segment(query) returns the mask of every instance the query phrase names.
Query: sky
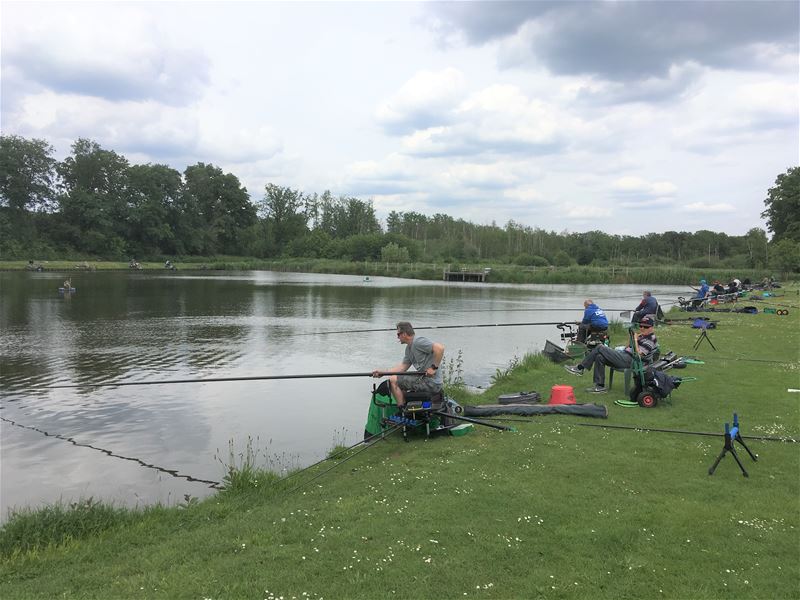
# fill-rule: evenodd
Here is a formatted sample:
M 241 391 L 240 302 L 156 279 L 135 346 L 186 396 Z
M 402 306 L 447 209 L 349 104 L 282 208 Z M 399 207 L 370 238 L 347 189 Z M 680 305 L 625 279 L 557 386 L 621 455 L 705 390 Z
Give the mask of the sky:
M 239 177 L 254 201 L 262 198 L 268 182 L 298 190 L 371 200 L 382 221 L 392 210 L 444 214 L 481 224 L 509 222 L 561 232 L 603 231 L 622 234 L 709 229 L 739 235 L 763 224 L 764 198 L 778 175 L 799 164 L 800 4 L 793 1 L 614 1 L 606 2 L 22 2 L 4 1 L 0 7 L 0 130 L 4 134 L 47 140 L 62 160 L 78 138 L 88 138 L 136 163 L 165 163 L 181 171 L 198 162 L 211 163 Z

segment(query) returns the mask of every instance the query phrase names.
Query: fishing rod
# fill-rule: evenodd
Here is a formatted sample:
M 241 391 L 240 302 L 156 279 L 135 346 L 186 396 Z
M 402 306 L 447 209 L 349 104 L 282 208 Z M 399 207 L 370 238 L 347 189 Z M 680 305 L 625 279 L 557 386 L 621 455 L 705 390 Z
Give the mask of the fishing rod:
M 450 329 L 500 327 L 531 326 L 537 326 L 558 325 L 568 323 L 573 323 L 578 324 L 578 321 L 557 321 L 555 322 L 534 322 L 512 323 L 497 323 L 479 324 L 457 325 L 419 326 L 414 327 L 415 330 L 427 330 Z M 343 330 L 299 333 L 292 337 L 315 335 L 328 335 L 333 334 L 356 333 L 389 332 L 394 332 L 397 328 L 379 328 L 377 329 L 363 329 Z
M 0 420 L 8 423 L 14 426 L 34 431 L 42 434 L 47 437 L 51 437 L 66 441 L 76 446 L 87 448 L 101 452 L 111 457 L 135 462 L 144 467 L 164 473 L 176 478 L 180 478 L 192 482 L 207 484 L 210 488 L 222 489 L 222 484 L 216 481 L 203 479 L 187 475 L 180 474 L 177 470 L 163 467 L 145 462 L 137 458 L 124 456 L 103 448 L 91 444 L 78 442 L 73 438 L 50 432 L 44 430 L 33 426 L 23 424 L 7 418 L 0 417 Z
M 481 424 L 485 424 L 484 421 L 507 422 L 534 423 L 539 423 L 542 422 L 538 420 L 528 419 L 511 418 L 499 417 L 494 418 L 490 417 L 481 417 Z
M 367 444 L 375 440 L 379 437 L 385 436 L 386 430 L 380 432 L 369 436 L 333 454 L 329 455 L 314 463 L 303 468 L 286 475 L 281 481 L 284 482 L 329 460 L 333 460 L 347 453 L 351 450 L 361 445 Z M 399 427 L 399 425 L 390 425 L 391 428 Z
M 793 364 L 793 361 L 789 360 L 789 361 L 782 360 L 766 359 L 749 358 L 739 357 L 732 357 L 716 356 L 716 355 L 712 357 L 721 360 L 730 360 L 737 361 L 754 362 L 758 362 L 774 364 Z
M 44 387 L 43 389 L 81 388 L 88 387 L 109 387 L 176 384 L 193 383 L 221 382 L 267 380 L 307 379 L 320 378 L 340 378 L 374 376 L 380 377 L 385 376 L 413 376 L 420 377 L 425 375 L 424 371 L 401 372 L 391 372 L 376 371 L 372 372 L 344 373 L 310 374 L 278 375 L 268 376 L 252 376 L 188 379 L 163 380 L 132 382 L 102 383 L 62 384 Z
M 398 425 L 388 430 L 382 432 L 369 439 L 354 445 L 353 447 L 357 446 L 365 442 L 364 447 L 359 449 L 337 463 L 319 473 L 286 492 L 288 494 L 293 493 L 306 486 L 342 464 L 368 449 L 380 441 L 386 438 L 397 431 L 402 430 L 402 426 Z M 316 465 L 312 465 L 300 472 L 302 472 Z M 318 461 L 317 465 L 325 461 Z M 345 453 L 345 451 L 338 454 Z M 289 478 L 288 476 L 284 481 Z
M 485 426 L 503 431 L 515 431 L 513 428 L 501 425 L 495 425 L 491 423 L 484 422 L 484 421 L 463 416 L 450 414 L 443 411 L 433 411 L 432 414 L 434 414 L 453 419 Z
M 724 437 L 725 433 L 701 432 L 682 430 L 648 428 L 636 426 L 610 425 L 586 423 L 578 423 L 577 425 L 581 426 L 602 428 L 630 430 L 639 431 L 650 432 L 669 433 L 685 435 L 692 435 L 718 437 Z M 798 443 L 800 440 L 788 437 L 784 438 L 764 436 L 740 436 L 744 439 L 748 439 L 766 441 L 775 441 L 791 443 Z

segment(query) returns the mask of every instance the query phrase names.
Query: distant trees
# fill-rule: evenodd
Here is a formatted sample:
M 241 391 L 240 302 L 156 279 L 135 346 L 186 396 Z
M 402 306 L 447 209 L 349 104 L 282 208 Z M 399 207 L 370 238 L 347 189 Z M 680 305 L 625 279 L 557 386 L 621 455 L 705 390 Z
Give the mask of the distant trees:
M 181 218 L 189 222 L 193 235 L 197 236 L 198 253 L 205 255 L 221 254 L 238 255 L 245 254 L 246 250 L 241 233 L 256 222 L 256 208 L 250 201 L 249 194 L 234 174 L 224 173 L 220 168 L 202 163 L 198 163 L 185 169 Z
M 138 257 L 240 255 L 263 257 L 305 257 L 368 261 L 505 262 L 525 267 L 600 265 L 682 264 L 696 267 L 755 268 L 771 266 L 784 270 L 795 268 L 800 231 L 800 167 L 778 176 L 775 186 L 769 190 L 764 215 L 774 239 L 770 242 L 764 229 L 752 228 L 742 237 L 712 231 L 651 233 L 641 236 L 621 236 L 598 231 L 578 233 L 548 231 L 511 221 L 504 225 L 476 224 L 439 213 L 430 216 L 414 211 L 391 211 L 383 230 L 370 200 L 334 195 L 329 191 L 313 194 L 268 182 L 255 203 L 237 177 L 214 165 L 200 162 L 180 172 L 170 166 L 157 164 L 131 165 L 125 157 L 84 138 L 74 142 L 69 156 L 60 162 L 53 158 L 53 149 L 46 141 L 12 136 L 0 136 L 0 255 L 4 258 L 58 257 L 84 255 L 116 259 Z
M 45 244 L 41 241 L 37 226 L 40 214 L 50 212 L 55 208 L 56 196 L 56 160 L 52 157 L 53 149 L 45 140 L 33 139 L 29 140 L 18 136 L 0 136 L 0 253 L 18 255 L 27 249 L 42 249 Z
M 264 226 L 266 245 L 266 252 L 268 256 L 281 255 L 287 243 L 308 233 L 307 224 L 308 217 L 304 209 L 306 208 L 305 199 L 301 192 L 270 183 L 266 185 L 264 198 L 258 203 L 259 209 L 259 215 L 264 221 Z
M 756 268 L 765 266 L 768 262 L 768 239 L 765 231 L 760 228 L 751 228 L 745 235 L 746 254 L 749 268 Z
M 182 220 L 180 211 L 183 184 L 180 172 L 165 165 L 148 165 L 135 165 L 129 168 L 128 175 L 129 182 L 127 199 L 128 207 L 128 252 L 134 256 L 143 256 L 163 253 L 176 254 L 183 245 L 178 236 L 179 226 Z
M 788 169 L 786 173 L 779 174 L 775 182 L 775 186 L 769 189 L 767 197 L 764 202 L 767 207 L 761 216 L 767 220 L 767 227 L 773 234 L 773 241 L 777 242 L 784 238 L 800 242 L 800 167 L 793 167 Z
M 55 201 L 55 173 L 56 160 L 52 157 L 53 149 L 46 141 L 38 139 L 27 139 L 15 135 L 10 136 L 0 136 L 0 205 L 8 207 L 16 212 L 29 211 L 37 212 L 51 210 Z
M 107 256 L 119 256 L 125 253 L 126 243 L 129 233 L 127 224 L 128 210 L 128 160 L 114 152 L 102 149 L 97 143 L 86 139 L 79 139 L 72 145 L 72 155 L 57 165 L 60 182 L 58 201 L 62 222 L 56 237 L 67 244 L 85 249 L 89 253 Z
M 800 244 L 787 238 L 784 238 L 775 243 L 772 253 L 771 264 L 784 273 L 796 272 L 800 271 Z

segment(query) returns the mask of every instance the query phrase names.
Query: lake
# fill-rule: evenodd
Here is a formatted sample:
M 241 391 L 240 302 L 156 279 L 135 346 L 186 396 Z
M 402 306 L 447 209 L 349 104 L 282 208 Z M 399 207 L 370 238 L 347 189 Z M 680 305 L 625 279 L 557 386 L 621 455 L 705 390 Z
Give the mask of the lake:
M 209 482 L 221 481 L 231 448 L 238 456 L 250 442 L 258 452 L 259 465 L 281 470 L 320 461 L 335 444 L 351 445 L 361 439 L 373 381 L 369 376 L 112 387 L 92 387 L 98 383 L 250 376 L 365 373 L 399 364 L 405 348 L 397 343 L 393 325 L 400 320 L 410 320 L 421 334 L 446 345 L 445 367 L 459 356 L 466 384 L 476 388 L 487 387 L 494 373 L 525 353 L 541 350 L 547 339 L 560 343 L 556 326 L 466 327 L 472 325 L 580 320 L 583 298 L 591 297 L 613 317 L 639 303 L 642 285 L 511 285 L 484 283 L 452 283 L 373 277 L 368 282 L 357 276 L 263 272 L 70 272 L 75 293 L 66 297 L 57 293 L 67 273 L 0 272 L 0 433 L 0 519 L 7 519 L 7 509 L 91 497 L 129 506 L 183 502 L 185 495 L 202 497 L 214 492 Z M 652 293 L 664 303 L 687 291 L 684 287 L 655 286 Z M 46 389 L 57 384 L 80 384 L 76 389 Z M 360 329 L 387 329 L 373 332 L 328 333 Z M 421 328 L 448 325 L 458 328 L 427 330 Z

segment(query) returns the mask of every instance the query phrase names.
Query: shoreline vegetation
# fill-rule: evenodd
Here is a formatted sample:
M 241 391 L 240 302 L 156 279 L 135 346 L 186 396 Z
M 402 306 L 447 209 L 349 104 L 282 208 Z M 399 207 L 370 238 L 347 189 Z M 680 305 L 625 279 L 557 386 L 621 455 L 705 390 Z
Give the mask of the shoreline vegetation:
M 501 394 L 536 389 L 546 399 L 551 385 L 573 384 L 577 401 L 606 404 L 609 420 L 555 415 L 513 421 L 515 433 L 479 428 L 464 437 L 413 438 L 409 444 L 392 435 L 359 455 L 336 446 L 329 461 L 280 477 L 265 466 L 273 463 L 248 441 L 247 451 L 222 462 L 225 489 L 204 500 L 187 497 L 179 505 L 127 509 L 89 498 L 41 508 L 21 509 L 0 530 L 0 596 L 7 598 L 297 598 L 721 598 L 734 591 L 738 598 L 796 598 L 800 589 L 800 445 L 800 406 L 797 401 L 800 337 L 800 290 L 791 284 L 774 297 L 747 299 L 760 313 L 702 313 L 718 323 L 710 333 L 717 350 L 705 343 L 695 347 L 699 332 L 683 322 L 656 328 L 662 349 L 704 361 L 669 374 L 697 378 L 682 385 L 654 409 L 618 407 L 612 401 L 623 397 L 620 377 L 608 394 L 597 396 L 583 391 L 592 381 L 572 376 L 537 353 L 520 357 L 493 377 L 493 385 L 480 397 L 471 396 L 461 383 L 457 361 L 447 360 L 447 393 L 463 404 L 486 403 Z M 745 478 L 729 453 L 711 477 L 707 471 L 723 448 L 723 427 L 737 413 L 743 436 L 780 437 L 784 442 L 746 441 L 759 460 L 754 463 L 738 442 L 733 445 L 750 476 Z M 720 433 L 712 437 L 580 426 L 597 424 Z M 624 343 L 627 331 L 617 325 L 612 331 L 613 345 Z M 667 316 L 677 319 L 696 316 L 673 308 Z M 761 309 L 791 306 L 785 317 Z M 323 475 L 346 457 L 349 462 Z
M 391 277 L 427 280 L 443 280 L 444 271 L 485 273 L 487 283 L 537 284 L 631 284 L 696 285 L 701 278 L 710 281 L 718 279 L 726 283 L 734 278 L 749 279 L 756 285 L 766 277 L 778 279 L 775 272 L 768 269 L 696 268 L 660 265 L 646 266 L 524 266 L 483 262 L 479 263 L 350 261 L 326 259 L 261 259 L 242 257 L 193 257 L 185 260 L 169 260 L 176 271 L 239 271 L 248 270 L 355 275 L 367 277 Z M 0 261 L 0 271 L 32 271 L 74 273 L 101 271 L 127 271 L 168 272 L 164 265 L 166 261 L 158 262 L 139 262 L 140 269 L 131 269 L 130 263 L 119 261 L 65 260 Z
M 536 212 L 527 215 L 535 222 L 476 223 L 446 214 L 391 210 L 380 218 L 372 199 L 265 184 L 261 190 L 247 189 L 236 174 L 204 161 L 179 170 L 162 164 L 135 164 L 123 155 L 85 138 L 75 140 L 67 157 L 60 161 L 47 140 L 0 134 L 0 164 L 6 167 L 0 182 L 0 257 L 21 260 L 80 256 L 84 259 L 172 260 L 181 257 L 256 257 L 263 261 L 288 258 L 381 263 L 458 262 L 541 267 L 596 266 L 685 266 L 710 271 L 772 270 L 791 273 L 800 270 L 800 240 L 797 201 L 800 167 L 792 167 L 778 176 L 763 200 L 766 230 L 754 226 L 741 236 L 713 230 L 645 232 L 637 224 L 638 235 L 609 233 L 598 229 L 583 232 L 546 230 L 535 224 Z M 686 223 L 692 227 L 718 227 L 712 214 L 686 212 Z M 487 207 L 492 203 L 494 191 L 485 189 Z

